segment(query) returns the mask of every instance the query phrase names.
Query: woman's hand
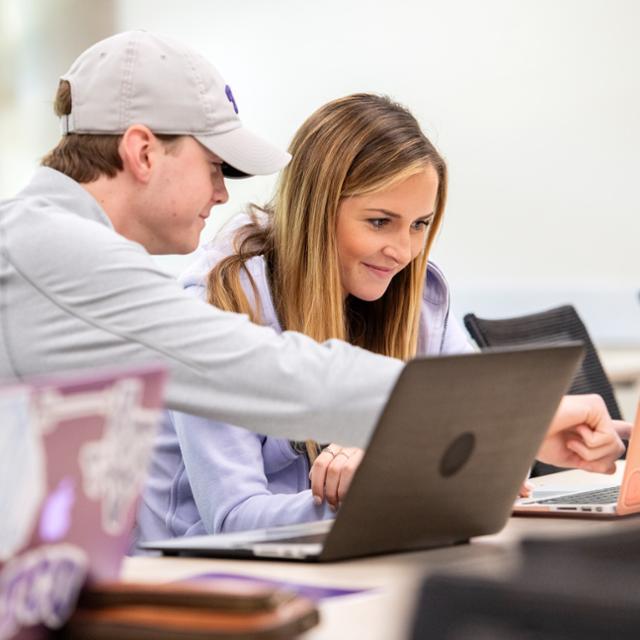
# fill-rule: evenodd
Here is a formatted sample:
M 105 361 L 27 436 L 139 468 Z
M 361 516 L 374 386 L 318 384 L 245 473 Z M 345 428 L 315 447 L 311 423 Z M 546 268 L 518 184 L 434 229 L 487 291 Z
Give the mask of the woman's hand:
M 315 504 L 320 505 L 325 499 L 333 510 L 337 510 L 348 490 L 354 474 L 362 459 L 364 453 L 362 449 L 345 447 L 332 443 L 322 450 L 312 465 L 309 475 L 312 493 Z
M 616 471 L 615 461 L 625 452 L 621 437 L 628 438 L 633 426 L 625 421 L 612 420 L 601 397 L 595 394 L 565 396 L 561 402 L 544 440 L 538 452 L 537 459 L 543 462 L 562 467 L 573 467 L 589 471 L 612 474 Z
M 521 498 L 526 498 L 530 497 L 533 489 L 533 485 L 527 480 L 525 480 L 520 487 L 518 497 Z

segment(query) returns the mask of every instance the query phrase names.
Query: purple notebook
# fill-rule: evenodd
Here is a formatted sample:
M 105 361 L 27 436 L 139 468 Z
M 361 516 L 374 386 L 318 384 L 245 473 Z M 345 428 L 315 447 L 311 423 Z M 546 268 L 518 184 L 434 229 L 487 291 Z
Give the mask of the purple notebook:
M 215 572 L 196 575 L 180 582 L 193 582 L 213 580 L 217 580 L 247 582 L 283 588 L 305 597 L 317 603 L 323 600 L 374 591 L 376 589 L 351 589 L 307 584 L 288 581 L 269 579 L 256 576 L 251 576 L 220 572 Z

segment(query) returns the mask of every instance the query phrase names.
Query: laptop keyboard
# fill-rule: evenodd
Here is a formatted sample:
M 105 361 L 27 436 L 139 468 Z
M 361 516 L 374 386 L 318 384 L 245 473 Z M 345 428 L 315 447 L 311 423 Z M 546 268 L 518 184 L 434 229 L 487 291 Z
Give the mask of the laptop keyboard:
M 607 504 L 617 502 L 620 486 L 610 487 L 568 495 L 562 497 L 539 500 L 537 504 Z

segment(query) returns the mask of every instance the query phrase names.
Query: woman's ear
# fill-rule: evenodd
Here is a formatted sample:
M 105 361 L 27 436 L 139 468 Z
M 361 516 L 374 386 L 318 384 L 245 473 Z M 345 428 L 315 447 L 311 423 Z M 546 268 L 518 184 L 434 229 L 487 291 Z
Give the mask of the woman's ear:
M 124 170 L 135 180 L 145 184 L 149 182 L 157 157 L 157 152 L 160 146 L 160 142 L 146 126 L 142 125 L 133 125 L 126 130 L 122 137 L 119 147 L 119 152 L 123 162 Z

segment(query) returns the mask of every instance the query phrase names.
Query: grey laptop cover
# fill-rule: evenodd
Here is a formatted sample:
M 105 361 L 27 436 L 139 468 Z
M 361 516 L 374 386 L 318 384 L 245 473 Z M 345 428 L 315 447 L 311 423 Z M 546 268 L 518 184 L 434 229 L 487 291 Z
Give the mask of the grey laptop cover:
M 273 557 L 302 560 L 331 561 L 375 554 L 423 549 L 463 542 L 474 536 L 493 533 L 501 529 L 509 516 L 519 488 L 528 471 L 561 398 L 568 387 L 584 350 L 578 343 L 562 345 L 494 350 L 471 354 L 411 360 L 403 370 L 384 409 L 347 496 L 334 521 L 251 532 L 176 539 L 144 544 L 145 549 L 159 549 L 165 553 L 225 557 Z M 323 545 L 318 539 L 328 529 Z

